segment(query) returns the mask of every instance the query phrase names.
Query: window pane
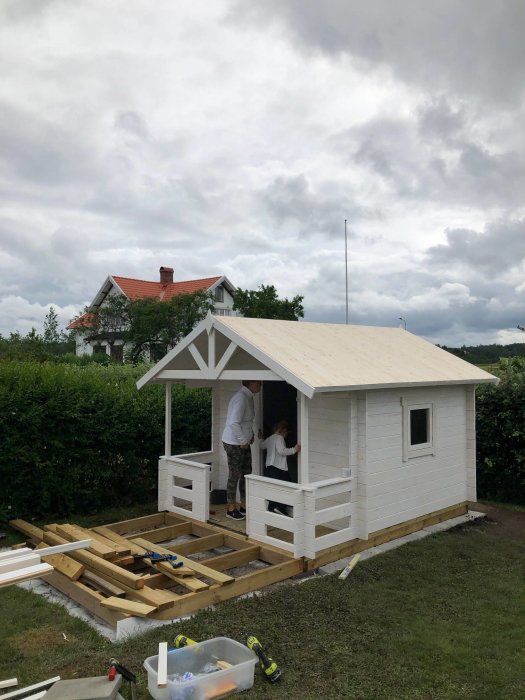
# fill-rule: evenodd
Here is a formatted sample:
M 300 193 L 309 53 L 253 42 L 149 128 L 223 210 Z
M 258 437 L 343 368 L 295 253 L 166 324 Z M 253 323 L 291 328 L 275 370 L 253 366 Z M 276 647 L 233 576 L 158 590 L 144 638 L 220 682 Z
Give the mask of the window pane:
M 413 445 L 427 443 L 429 442 L 429 408 L 423 409 L 414 409 L 410 411 L 410 444 Z

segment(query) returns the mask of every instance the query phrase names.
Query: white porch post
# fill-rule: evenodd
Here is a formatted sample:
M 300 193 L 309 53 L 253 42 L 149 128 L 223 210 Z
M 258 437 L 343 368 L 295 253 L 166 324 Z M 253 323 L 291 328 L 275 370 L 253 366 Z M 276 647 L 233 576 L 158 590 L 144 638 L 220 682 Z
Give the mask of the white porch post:
M 309 484 L 309 459 L 308 428 L 308 417 L 309 401 L 305 394 L 300 393 L 300 400 L 298 408 L 299 415 L 298 418 L 299 433 L 298 438 L 301 445 L 301 450 L 298 457 L 298 484 Z
M 170 458 L 171 454 L 171 429 L 172 407 L 172 382 L 167 382 L 165 386 L 165 456 Z

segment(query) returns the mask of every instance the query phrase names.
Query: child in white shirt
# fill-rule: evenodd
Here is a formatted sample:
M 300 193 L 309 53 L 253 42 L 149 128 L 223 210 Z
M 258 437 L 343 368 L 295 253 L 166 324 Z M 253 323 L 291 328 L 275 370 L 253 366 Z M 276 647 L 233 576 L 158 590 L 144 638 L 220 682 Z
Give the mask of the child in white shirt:
M 285 438 L 288 433 L 288 425 L 286 421 L 282 420 L 275 424 L 272 434 L 267 439 L 260 443 L 260 447 L 267 450 L 265 465 L 265 475 L 270 478 L 286 481 L 291 481 L 288 469 L 287 456 L 298 453 L 301 448 L 300 443 L 290 448 L 286 448 Z M 283 515 L 288 515 L 285 505 L 276 502 L 270 501 L 268 507 L 268 511 Z

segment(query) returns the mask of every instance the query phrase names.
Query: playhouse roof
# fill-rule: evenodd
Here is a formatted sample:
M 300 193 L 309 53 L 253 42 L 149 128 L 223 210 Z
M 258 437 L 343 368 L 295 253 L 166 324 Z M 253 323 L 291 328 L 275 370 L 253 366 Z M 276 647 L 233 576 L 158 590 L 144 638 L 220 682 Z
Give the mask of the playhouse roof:
M 238 378 L 283 379 L 310 397 L 319 392 L 426 385 L 498 383 L 498 379 L 489 373 L 402 329 L 395 328 L 302 322 L 236 317 L 215 317 L 210 315 L 136 383 L 139 388 L 147 383 L 191 379 L 216 380 Z M 212 332 L 216 335 L 213 368 L 208 357 L 208 335 Z

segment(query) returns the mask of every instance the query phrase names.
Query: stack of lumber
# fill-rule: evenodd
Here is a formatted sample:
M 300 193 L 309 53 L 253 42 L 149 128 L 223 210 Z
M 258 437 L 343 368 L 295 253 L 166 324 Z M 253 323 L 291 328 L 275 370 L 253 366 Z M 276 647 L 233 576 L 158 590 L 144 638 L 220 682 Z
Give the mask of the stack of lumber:
M 177 563 L 182 562 L 184 566 L 175 568 L 167 561 L 156 561 L 144 556 L 146 552 L 173 555 L 173 552 L 142 538 L 125 538 L 108 527 L 86 529 L 74 524 L 49 524 L 39 528 L 23 520 L 13 520 L 10 524 L 25 535 L 36 547 L 30 552 L 52 565 L 47 573 L 50 584 L 103 619 L 112 624 L 127 616 L 149 617 L 174 606 L 185 594 L 198 592 L 233 581 L 232 577 L 181 556 L 177 556 Z M 85 550 L 70 551 L 67 555 L 62 554 L 59 561 L 54 554 L 58 546 L 85 541 L 86 537 L 92 540 Z M 169 538 L 168 527 L 161 537 Z
M 88 529 L 73 524 L 49 524 L 39 528 L 22 520 L 13 520 L 10 524 L 27 538 L 27 544 L 55 569 L 47 575 L 46 581 L 69 598 L 114 627 L 123 619 L 132 615 L 160 620 L 170 620 L 299 574 L 303 572 L 303 561 L 276 547 L 251 541 L 243 535 L 167 512 L 161 512 Z M 88 548 L 54 555 L 53 547 L 81 542 L 87 539 L 91 540 Z M 174 555 L 176 562 L 168 561 Z
M 44 557 L 41 551 L 33 550 L 27 547 L 22 547 L 9 550 L 0 553 L 0 588 L 32 579 L 45 576 L 53 572 L 53 564 L 60 562 L 64 552 L 83 548 L 91 545 L 91 540 L 82 540 L 82 541 L 67 543 L 52 547 L 45 553 L 49 556 Z

